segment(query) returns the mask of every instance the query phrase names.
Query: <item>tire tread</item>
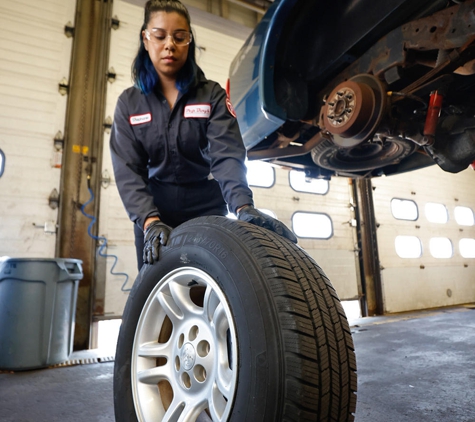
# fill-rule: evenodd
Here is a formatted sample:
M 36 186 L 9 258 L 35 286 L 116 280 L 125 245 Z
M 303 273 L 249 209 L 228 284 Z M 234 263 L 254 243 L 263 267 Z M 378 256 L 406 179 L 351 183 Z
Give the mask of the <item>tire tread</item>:
M 230 230 L 244 242 L 258 262 L 268 281 L 269 289 L 275 301 L 283 335 L 286 369 L 284 421 L 311 421 L 346 422 L 353 421 L 356 407 L 356 362 L 351 332 L 343 309 L 337 294 L 326 275 L 316 262 L 299 247 L 267 230 L 246 223 L 238 222 L 246 233 L 252 233 L 252 241 L 241 234 L 241 227 L 237 228 L 235 224 L 229 224 Z

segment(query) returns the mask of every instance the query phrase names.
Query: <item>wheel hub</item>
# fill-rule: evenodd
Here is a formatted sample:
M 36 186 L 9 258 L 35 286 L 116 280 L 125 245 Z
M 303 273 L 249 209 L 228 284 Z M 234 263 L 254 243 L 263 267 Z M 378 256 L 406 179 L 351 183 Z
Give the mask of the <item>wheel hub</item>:
M 334 128 L 339 128 L 346 125 L 351 119 L 354 113 L 356 103 L 355 102 L 355 93 L 350 87 L 344 87 L 343 89 L 333 93 L 333 97 L 329 100 L 327 110 L 328 114 L 327 116 L 330 126 Z
M 322 110 L 320 125 L 329 133 L 333 136 L 333 142 L 340 147 L 345 148 L 351 148 L 361 143 L 369 138 L 374 132 L 377 126 L 380 122 L 386 107 L 385 95 L 385 91 L 380 81 L 371 75 L 358 75 L 347 81 L 342 82 L 332 91 L 328 97 L 325 105 Z
M 192 369 L 195 363 L 196 357 L 196 353 L 195 349 L 192 344 L 188 343 L 183 346 L 181 353 L 181 363 L 185 370 L 189 370 Z

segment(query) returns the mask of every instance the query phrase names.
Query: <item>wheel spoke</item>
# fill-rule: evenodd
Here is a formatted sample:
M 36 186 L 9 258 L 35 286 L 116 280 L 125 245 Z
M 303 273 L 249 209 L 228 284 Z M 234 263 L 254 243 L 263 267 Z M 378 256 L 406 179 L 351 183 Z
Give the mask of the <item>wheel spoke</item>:
M 164 380 L 170 381 L 172 378 L 172 370 L 171 366 L 168 362 L 164 365 L 140 371 L 137 373 L 138 381 L 142 383 L 151 385 L 155 385 Z
M 209 400 L 209 404 L 208 409 L 212 418 L 213 422 L 220 421 L 222 420 L 224 411 L 227 403 L 223 396 L 222 396 L 215 385 L 213 388 Z
M 230 369 L 228 344 L 227 331 L 229 327 L 229 324 L 223 304 L 220 303 L 215 310 L 213 316 L 213 320 L 218 349 L 218 361 L 215 381 L 216 383 L 216 387 L 221 394 L 228 399 L 231 395 L 233 374 L 232 370 Z
M 219 391 L 229 401 L 232 389 L 232 385 L 233 373 L 229 367 L 227 361 L 227 357 L 225 358 L 226 362 L 219 362 L 218 364 L 216 376 L 216 386 Z
M 184 409 L 177 422 L 195 422 L 198 417 L 206 407 L 206 403 L 198 403 L 200 404 L 190 405 L 188 403 Z
M 172 347 L 170 342 L 164 343 L 150 342 L 152 343 L 145 343 L 141 345 L 138 350 L 138 356 L 142 357 L 151 358 L 155 358 L 164 357 L 169 358 L 172 353 Z
M 181 314 L 186 318 L 189 314 L 195 315 L 202 312 L 193 302 L 190 297 L 190 289 L 176 282 L 169 282 L 169 287 L 171 295 L 175 304 L 181 312 Z
M 162 422 L 195 422 L 200 415 L 207 406 L 207 402 L 203 402 L 194 404 L 186 403 L 185 400 L 178 397 L 179 398 L 174 398 L 168 409 L 162 419 Z
M 221 341 L 223 340 L 226 341 L 226 331 L 229 326 L 227 319 L 226 312 L 222 303 L 219 303 L 214 312 L 212 318 L 212 322 L 214 326 L 217 338 Z
M 183 412 L 185 405 L 185 404 L 184 400 L 178 399 L 174 397 L 169 407 L 164 415 L 163 414 L 162 422 L 176 422 L 179 420 L 180 416 Z
M 165 292 L 159 292 L 157 295 L 157 299 L 166 314 L 174 324 L 182 320 L 184 315 L 181 310 L 177 305 L 173 297 Z
M 206 290 L 204 298 L 203 307 L 205 315 L 206 316 L 208 321 L 212 321 L 213 315 L 216 309 L 220 302 L 218 297 L 215 292 L 212 288 L 208 286 Z

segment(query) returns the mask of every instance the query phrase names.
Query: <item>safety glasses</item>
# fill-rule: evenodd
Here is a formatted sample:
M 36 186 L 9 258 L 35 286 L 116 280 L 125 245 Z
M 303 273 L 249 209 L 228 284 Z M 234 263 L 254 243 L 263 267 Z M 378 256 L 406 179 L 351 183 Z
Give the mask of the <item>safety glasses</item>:
M 179 30 L 174 32 L 170 34 L 166 31 L 162 29 L 158 28 L 152 28 L 151 30 L 145 29 L 145 35 L 147 39 L 155 44 L 160 45 L 165 43 L 168 37 L 170 37 L 173 43 L 177 46 L 185 46 L 190 44 L 192 40 L 192 35 L 189 31 Z

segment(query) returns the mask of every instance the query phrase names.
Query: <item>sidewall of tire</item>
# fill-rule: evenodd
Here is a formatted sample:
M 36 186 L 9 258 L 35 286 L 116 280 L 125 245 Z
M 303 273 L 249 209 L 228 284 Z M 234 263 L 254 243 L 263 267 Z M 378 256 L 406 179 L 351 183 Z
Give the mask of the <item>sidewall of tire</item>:
M 142 309 L 149 295 L 158 282 L 166 275 L 177 268 L 190 267 L 200 269 L 208 274 L 218 283 L 227 299 L 236 326 L 238 356 L 238 379 L 230 421 L 234 422 L 251 421 L 275 422 L 282 419 L 284 361 L 278 316 L 266 278 L 257 264 L 256 257 L 252 256 L 239 238 L 234 234 L 210 225 L 188 225 L 179 227 L 173 231 L 167 247 L 162 249 L 162 254 L 158 263 L 152 266 L 145 266 L 139 275 L 126 306 L 117 348 L 114 378 L 114 396 L 116 417 L 117 421 L 137 421 L 132 397 L 130 363 L 135 331 Z

